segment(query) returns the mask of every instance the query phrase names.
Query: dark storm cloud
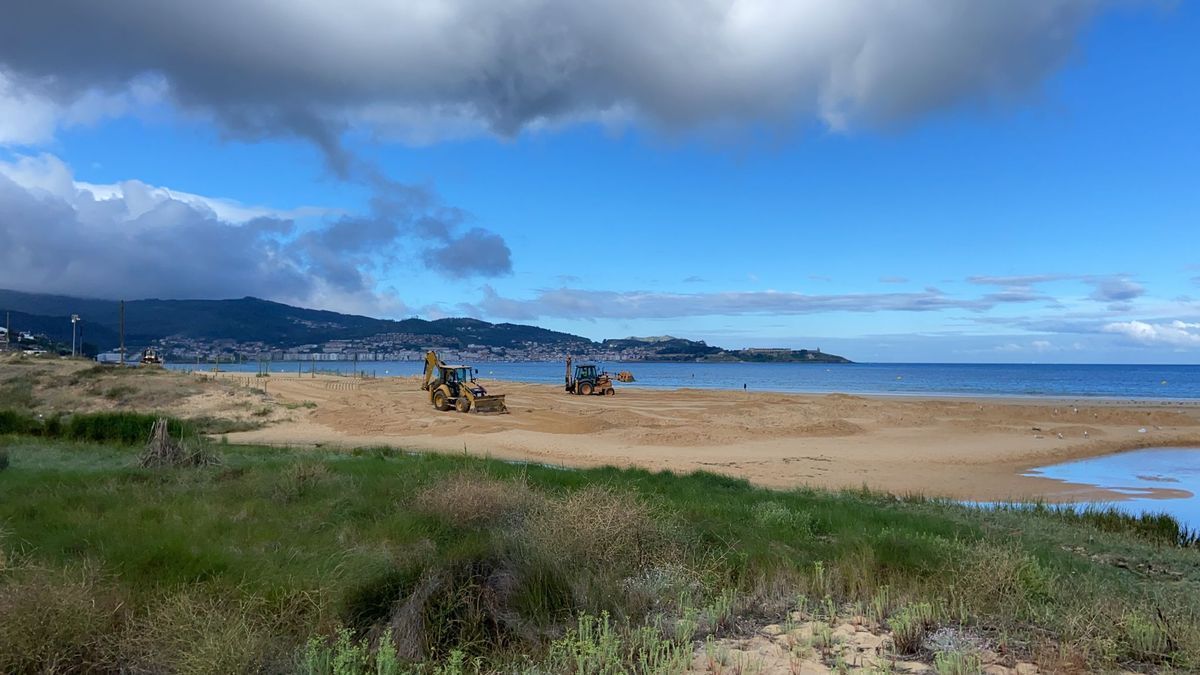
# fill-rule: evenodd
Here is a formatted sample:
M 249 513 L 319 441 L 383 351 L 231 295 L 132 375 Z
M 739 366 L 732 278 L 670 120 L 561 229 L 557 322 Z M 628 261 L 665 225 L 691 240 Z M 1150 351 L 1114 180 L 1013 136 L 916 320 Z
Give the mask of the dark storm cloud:
M 502 238 L 495 234 L 479 228 L 472 228 L 461 235 L 448 238 L 444 242 L 425 251 L 423 257 L 426 266 L 453 278 L 465 278 L 475 276 L 496 277 L 512 272 L 511 252 Z
M 356 272 L 367 265 L 372 257 L 389 254 L 397 245 L 404 243 L 419 250 L 422 263 L 427 268 L 450 278 L 491 277 L 506 275 L 512 272 L 511 252 L 504 239 L 494 232 L 478 227 L 463 230 L 471 215 L 462 209 L 441 204 L 436 195 L 425 188 L 401 183 L 376 176 L 372 181 L 375 192 L 370 200 L 370 214 L 344 216 L 323 229 L 304 235 L 295 244 L 320 269 L 348 289 L 363 279 Z
M 354 164 L 338 143 L 342 131 L 360 124 L 382 134 L 438 137 L 443 130 L 474 126 L 509 136 L 529 127 L 586 120 L 642 120 L 670 130 L 725 123 L 764 122 L 788 125 L 815 116 L 834 128 L 899 125 L 938 108 L 966 101 L 1005 102 L 1030 92 L 1071 54 L 1079 28 L 1108 0 L 1004 0 L 948 3 L 941 0 L 792 2 L 788 0 L 669 0 L 663 2 L 547 0 L 509 3 L 486 0 L 352 0 L 340 3 L 282 3 L 239 0 L 181 3 L 131 0 L 12 2 L 0 24 L 0 69 L 23 89 L 64 103 L 91 89 L 117 90 L 146 75 L 162 78 L 172 100 L 182 108 L 214 116 L 227 134 L 247 139 L 286 135 L 308 139 L 325 151 L 334 170 L 346 176 Z

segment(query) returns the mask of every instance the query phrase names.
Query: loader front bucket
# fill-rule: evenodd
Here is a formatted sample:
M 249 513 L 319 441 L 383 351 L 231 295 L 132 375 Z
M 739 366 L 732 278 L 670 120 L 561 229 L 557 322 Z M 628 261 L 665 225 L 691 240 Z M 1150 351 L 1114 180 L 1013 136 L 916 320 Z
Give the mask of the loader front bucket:
M 505 395 L 487 395 L 485 396 L 479 396 L 475 398 L 475 411 L 478 413 L 491 413 L 500 414 L 508 412 L 505 402 Z

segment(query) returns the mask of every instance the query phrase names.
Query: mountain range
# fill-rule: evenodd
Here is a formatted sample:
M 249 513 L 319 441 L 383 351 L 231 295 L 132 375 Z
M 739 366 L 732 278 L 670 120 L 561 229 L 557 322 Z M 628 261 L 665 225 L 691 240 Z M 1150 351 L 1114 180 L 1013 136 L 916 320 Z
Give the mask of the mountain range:
M 382 339 L 398 348 L 421 349 L 431 346 L 463 349 L 474 345 L 501 350 L 536 348 L 567 353 L 619 352 L 634 351 L 653 360 L 712 361 L 767 360 L 846 362 L 842 357 L 803 350 L 727 350 L 698 341 L 668 336 L 606 340 L 598 343 L 584 337 L 528 325 L 490 322 L 469 318 L 391 320 L 297 307 L 257 298 L 221 300 L 134 300 L 125 302 L 125 339 L 128 347 L 151 345 L 167 339 L 207 342 L 231 340 L 241 344 L 255 343 L 274 349 L 292 349 L 338 341 Z M 13 331 L 28 331 L 64 343 L 71 343 L 71 314 L 80 314 L 83 339 L 104 350 L 115 348 L 119 342 L 120 305 L 118 301 L 0 290 L 0 312 L 10 312 Z

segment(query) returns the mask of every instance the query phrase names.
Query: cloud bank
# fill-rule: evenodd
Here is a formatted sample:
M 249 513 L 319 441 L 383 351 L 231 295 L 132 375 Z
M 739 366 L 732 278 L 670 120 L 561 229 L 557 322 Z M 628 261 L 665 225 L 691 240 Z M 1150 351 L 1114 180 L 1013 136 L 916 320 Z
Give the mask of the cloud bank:
M 501 135 L 580 122 L 641 122 L 671 130 L 735 123 L 798 124 L 816 118 L 832 129 L 894 126 L 958 103 L 1004 103 L 1028 94 L 1071 55 L 1078 31 L 1109 0 L 1015 0 L 947 3 L 940 0 L 691 0 L 586 2 L 574 0 L 412 0 L 349 0 L 339 3 L 284 3 L 261 0 L 214 0 L 202 3 L 61 0 L 14 3 L 0 23 L 0 111 L 10 112 L 0 134 L 10 142 L 40 140 L 73 109 L 97 113 L 96 97 L 114 97 L 115 106 L 150 81 L 180 109 L 213 117 L 227 134 L 243 138 L 296 135 L 318 144 L 341 172 L 350 160 L 340 148 L 340 133 L 358 126 L 379 135 L 429 140 L 484 131 Z
M 395 297 L 377 292 L 374 274 L 391 259 L 424 259 L 426 268 L 452 278 L 501 275 L 512 271 L 509 250 L 500 236 L 480 228 L 466 228 L 469 214 L 443 204 L 427 189 L 396 183 L 379 183 L 368 213 L 328 218 L 315 227 L 300 228 L 289 214 L 130 181 L 101 187 L 75 181 L 69 167 L 49 154 L 0 163 L 0 288 L 110 298 L 224 298 L 251 295 L 283 301 L 344 310 L 395 314 L 408 311 Z M 300 210 L 298 214 L 311 215 L 320 211 Z
M 649 291 L 621 292 L 564 288 L 541 290 L 529 299 L 506 298 L 489 287 L 485 287 L 479 304 L 463 307 L 471 312 L 498 318 L 527 321 L 546 318 L 585 319 L 655 319 L 703 316 L 798 315 L 828 312 L 878 312 L 882 311 L 923 312 L 952 309 L 983 311 L 1005 302 L 1025 302 L 991 295 L 978 298 L 954 298 L 935 288 L 928 288 L 918 292 L 829 294 L 825 295 L 778 291 L 744 291 L 704 293 L 676 293 Z
M 1104 326 L 1103 332 L 1119 334 L 1138 344 L 1153 346 L 1167 346 L 1181 348 L 1200 347 L 1200 322 L 1187 322 L 1179 320 L 1155 323 L 1136 320 L 1124 322 L 1113 322 Z

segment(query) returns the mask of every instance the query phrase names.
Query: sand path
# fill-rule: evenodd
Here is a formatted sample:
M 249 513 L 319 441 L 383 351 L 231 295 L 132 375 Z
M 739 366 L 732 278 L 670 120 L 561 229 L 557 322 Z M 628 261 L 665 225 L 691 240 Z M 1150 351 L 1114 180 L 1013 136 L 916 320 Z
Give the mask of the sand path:
M 1200 404 L 1126 401 L 991 399 L 927 399 L 839 395 L 805 395 L 705 390 L 661 390 L 624 386 L 615 397 L 573 397 L 550 385 L 485 381 L 490 391 L 506 394 L 510 415 L 482 415 L 435 411 L 415 377 L 361 380 L 328 376 L 275 376 L 269 379 L 268 391 L 277 401 L 295 403 L 311 401 L 317 406 L 266 429 L 228 435 L 231 441 L 282 444 L 316 444 L 355 447 L 382 444 L 418 450 L 466 452 L 502 458 L 584 467 L 611 465 L 683 472 L 700 469 L 744 477 L 763 486 L 871 487 L 900 494 L 914 492 L 964 499 L 1119 499 L 1116 493 L 1020 474 L 1028 469 L 1065 460 L 1151 446 L 1200 446 Z M 1157 496 L 1176 496 L 1181 493 L 1164 488 Z

